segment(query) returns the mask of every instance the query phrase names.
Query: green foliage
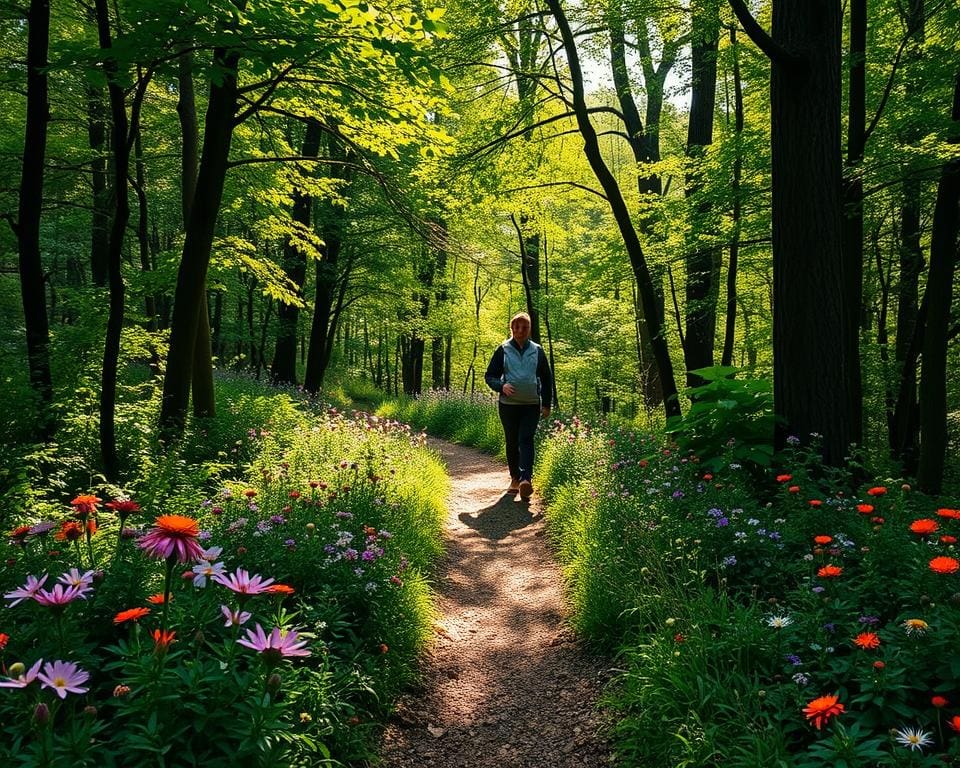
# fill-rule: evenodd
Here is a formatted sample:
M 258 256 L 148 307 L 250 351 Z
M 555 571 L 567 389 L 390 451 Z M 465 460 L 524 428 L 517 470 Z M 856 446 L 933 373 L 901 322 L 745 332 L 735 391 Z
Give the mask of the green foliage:
M 382 403 L 377 410 L 378 415 L 399 420 L 437 436 L 466 445 L 472 446 L 504 458 L 503 432 L 496 409 L 490 397 L 467 397 L 451 392 L 433 391 L 415 399 L 399 399 Z
M 683 416 L 669 418 L 665 432 L 673 436 L 681 450 L 695 453 L 706 468 L 718 469 L 728 459 L 768 468 L 773 458 L 773 436 L 774 426 L 772 386 L 770 381 L 762 379 L 736 379 L 737 368 L 716 366 L 693 371 L 707 383 L 685 390 L 692 404 Z

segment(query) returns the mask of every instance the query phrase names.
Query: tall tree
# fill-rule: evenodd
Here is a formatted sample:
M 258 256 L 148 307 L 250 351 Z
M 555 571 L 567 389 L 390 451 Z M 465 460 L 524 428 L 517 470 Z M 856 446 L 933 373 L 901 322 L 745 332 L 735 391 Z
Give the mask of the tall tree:
M 31 0 L 27 16 L 28 33 L 27 48 L 27 103 L 17 222 L 13 226 L 18 242 L 18 261 L 21 295 L 24 313 L 30 382 L 39 399 L 42 408 L 35 436 L 42 441 L 50 437 L 53 426 L 48 407 L 54 398 L 49 353 L 49 329 L 46 311 L 45 282 L 41 260 L 40 223 L 43 206 L 43 185 L 49 115 L 47 64 L 49 44 L 50 14 L 49 0 Z
M 742 0 L 729 0 L 746 33 L 771 60 L 771 128 L 772 176 L 774 407 L 781 420 L 776 427 L 776 447 L 782 447 L 788 434 L 807 440 L 813 432 L 823 436 L 823 457 L 829 464 L 841 465 L 851 441 L 859 441 L 851 411 L 854 400 L 852 370 L 860 361 L 848 359 L 850 344 L 845 343 L 845 271 L 841 241 L 842 219 L 840 128 L 841 64 L 841 6 L 839 0 L 773 0 L 772 37 L 760 27 Z

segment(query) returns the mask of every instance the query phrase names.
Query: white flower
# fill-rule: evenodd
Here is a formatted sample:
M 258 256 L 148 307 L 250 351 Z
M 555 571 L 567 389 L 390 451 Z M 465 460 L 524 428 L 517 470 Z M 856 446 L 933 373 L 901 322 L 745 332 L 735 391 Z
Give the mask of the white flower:
M 777 629 L 781 629 L 793 624 L 793 619 L 786 615 L 776 615 L 774 616 L 770 616 L 767 620 L 767 625 L 772 628 Z
M 893 730 L 896 741 L 912 750 L 919 750 L 934 743 L 930 733 L 926 732 L 919 728 L 903 727 L 905 728 Z

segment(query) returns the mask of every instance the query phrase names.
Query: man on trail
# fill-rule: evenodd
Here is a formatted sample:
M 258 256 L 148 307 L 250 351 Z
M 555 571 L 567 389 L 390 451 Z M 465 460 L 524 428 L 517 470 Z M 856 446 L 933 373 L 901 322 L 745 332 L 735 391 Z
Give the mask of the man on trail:
M 530 340 L 531 320 L 527 312 L 519 312 L 510 321 L 511 337 L 498 346 L 492 356 L 485 374 L 485 380 L 489 387 L 499 393 L 498 409 L 505 436 L 506 453 L 511 479 L 508 491 L 526 500 L 533 494 L 532 471 L 534 460 L 534 437 L 540 417 L 549 417 L 553 385 L 552 373 L 542 346 Z

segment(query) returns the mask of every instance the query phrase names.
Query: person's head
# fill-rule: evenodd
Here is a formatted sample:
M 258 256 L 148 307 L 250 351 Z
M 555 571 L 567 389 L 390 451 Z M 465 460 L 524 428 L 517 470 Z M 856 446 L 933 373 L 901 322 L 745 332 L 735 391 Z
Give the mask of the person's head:
M 510 328 L 512 337 L 516 342 L 522 346 L 529 339 L 531 328 L 531 319 L 529 314 L 525 312 L 519 312 L 513 316 L 510 322 Z

